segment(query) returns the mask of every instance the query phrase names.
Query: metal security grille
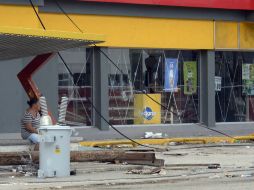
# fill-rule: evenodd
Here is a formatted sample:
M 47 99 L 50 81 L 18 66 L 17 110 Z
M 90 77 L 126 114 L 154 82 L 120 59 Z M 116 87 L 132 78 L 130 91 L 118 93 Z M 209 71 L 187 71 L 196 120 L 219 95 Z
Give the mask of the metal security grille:
M 92 77 L 90 70 L 92 66 L 93 62 L 92 58 L 94 56 L 92 48 L 77 48 L 73 49 L 60 52 L 61 56 L 68 61 L 69 67 L 74 74 L 73 78 L 68 72 L 68 70 L 64 66 L 61 59 L 58 59 L 59 69 L 59 82 L 58 91 L 59 97 L 68 97 L 68 102 L 67 111 L 65 121 L 68 125 L 81 125 L 79 126 L 85 125 L 89 126 L 93 124 L 92 111 L 91 105 L 88 100 L 89 98 L 92 102 L 92 93 L 93 87 L 91 83 Z
M 109 71 L 109 110 L 110 120 L 112 123 L 120 125 L 133 124 L 134 118 L 134 109 L 135 94 L 140 94 L 145 90 L 154 93 L 161 94 L 161 102 L 167 109 L 161 107 L 161 124 L 172 123 L 194 123 L 199 121 L 199 84 L 197 87 L 197 93 L 189 95 L 184 94 L 184 90 L 185 84 L 183 78 L 183 67 L 184 61 L 197 61 L 197 53 L 193 51 L 173 51 L 154 49 L 109 49 L 108 55 L 124 73 L 120 73 L 114 66 L 110 66 Z M 177 84 L 178 92 L 164 92 L 165 58 L 178 58 L 178 64 L 179 68 L 178 75 L 179 79 Z M 153 54 L 156 58 L 153 64 L 153 73 L 149 81 L 147 81 L 147 68 L 145 61 L 149 56 L 149 54 Z M 176 114 L 172 114 L 173 111 Z
M 215 94 L 216 106 L 216 122 L 234 122 L 253 121 L 254 119 L 253 95 L 244 93 L 244 88 L 245 86 L 242 79 L 242 68 L 244 64 L 253 64 L 254 54 L 250 52 L 216 52 L 216 63 L 215 61 L 216 71 L 215 70 L 216 77 L 221 77 L 221 87 L 218 91 L 217 89 Z

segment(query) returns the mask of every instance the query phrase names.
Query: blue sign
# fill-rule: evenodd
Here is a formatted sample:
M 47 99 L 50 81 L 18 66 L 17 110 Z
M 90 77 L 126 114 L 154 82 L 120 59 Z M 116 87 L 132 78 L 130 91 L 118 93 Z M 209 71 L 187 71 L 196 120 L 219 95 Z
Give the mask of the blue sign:
M 164 91 L 171 92 L 175 92 L 177 91 L 178 75 L 178 59 L 170 58 L 166 58 L 165 61 L 165 76 L 164 87 Z
M 155 111 L 154 113 L 150 107 L 145 107 L 145 108 L 142 113 L 143 117 L 147 120 L 152 120 L 153 118 L 156 114 Z

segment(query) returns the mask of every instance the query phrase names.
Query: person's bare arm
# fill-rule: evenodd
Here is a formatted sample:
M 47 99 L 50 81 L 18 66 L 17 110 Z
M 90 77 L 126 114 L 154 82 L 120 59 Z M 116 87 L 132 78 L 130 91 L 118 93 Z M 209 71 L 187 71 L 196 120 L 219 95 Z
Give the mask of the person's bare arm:
M 26 123 L 25 125 L 26 131 L 27 129 L 30 133 L 34 133 L 38 134 L 38 131 L 34 128 L 33 128 L 31 123 Z

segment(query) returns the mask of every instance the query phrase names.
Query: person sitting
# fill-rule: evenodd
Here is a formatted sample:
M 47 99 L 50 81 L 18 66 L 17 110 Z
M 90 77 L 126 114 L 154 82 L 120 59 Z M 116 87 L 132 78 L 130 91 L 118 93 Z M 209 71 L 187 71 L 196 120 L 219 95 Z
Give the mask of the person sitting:
M 28 140 L 32 143 L 38 145 L 39 141 L 38 129 L 40 126 L 40 112 L 39 114 L 40 109 L 40 105 L 39 100 L 35 98 L 31 98 L 27 103 L 29 106 L 30 107 L 26 110 L 22 120 L 21 121 L 21 135 L 23 139 Z

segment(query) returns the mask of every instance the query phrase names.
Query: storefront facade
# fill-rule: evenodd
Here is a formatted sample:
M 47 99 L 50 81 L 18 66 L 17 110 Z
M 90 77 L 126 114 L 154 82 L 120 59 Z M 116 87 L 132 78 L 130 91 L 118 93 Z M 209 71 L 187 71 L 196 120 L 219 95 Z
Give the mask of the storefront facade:
M 51 79 L 38 78 L 36 82 L 40 83 L 44 80 L 55 80 L 50 86 L 50 92 L 43 86 L 44 93 L 52 104 L 53 113 L 57 113 L 57 102 L 62 96 L 66 96 L 70 99 L 66 120 L 70 125 L 77 126 L 97 127 L 102 130 L 108 130 L 109 126 L 94 110 L 87 99 L 89 99 L 106 119 L 116 126 L 123 127 L 129 127 L 152 126 L 156 127 L 161 126 L 194 126 L 198 123 L 210 127 L 234 125 L 238 126 L 251 125 L 254 119 L 254 103 L 253 99 L 254 91 L 254 22 L 254 4 L 250 1 L 216 1 L 198 2 L 184 1 L 180 4 L 173 4 L 177 1 L 123 1 L 119 0 L 97 1 L 72 1 L 62 0 L 58 1 L 65 13 L 52 1 L 37 1 L 39 14 L 46 28 L 50 30 L 61 30 L 75 32 L 85 32 L 105 35 L 106 39 L 104 43 L 99 44 L 95 47 L 88 47 L 72 49 L 60 52 L 74 74 L 74 81 L 59 57 L 55 56 L 51 63 L 53 75 Z M 28 4 L 18 5 L 14 0 L 12 5 L 0 5 L 1 10 L 11 10 L 13 6 L 20 8 L 20 15 L 30 9 Z M 34 19 L 21 24 L 23 25 L 41 27 L 32 13 L 30 17 Z M 149 93 L 155 101 L 143 94 Z M 14 126 L 12 131 L 17 131 Z

